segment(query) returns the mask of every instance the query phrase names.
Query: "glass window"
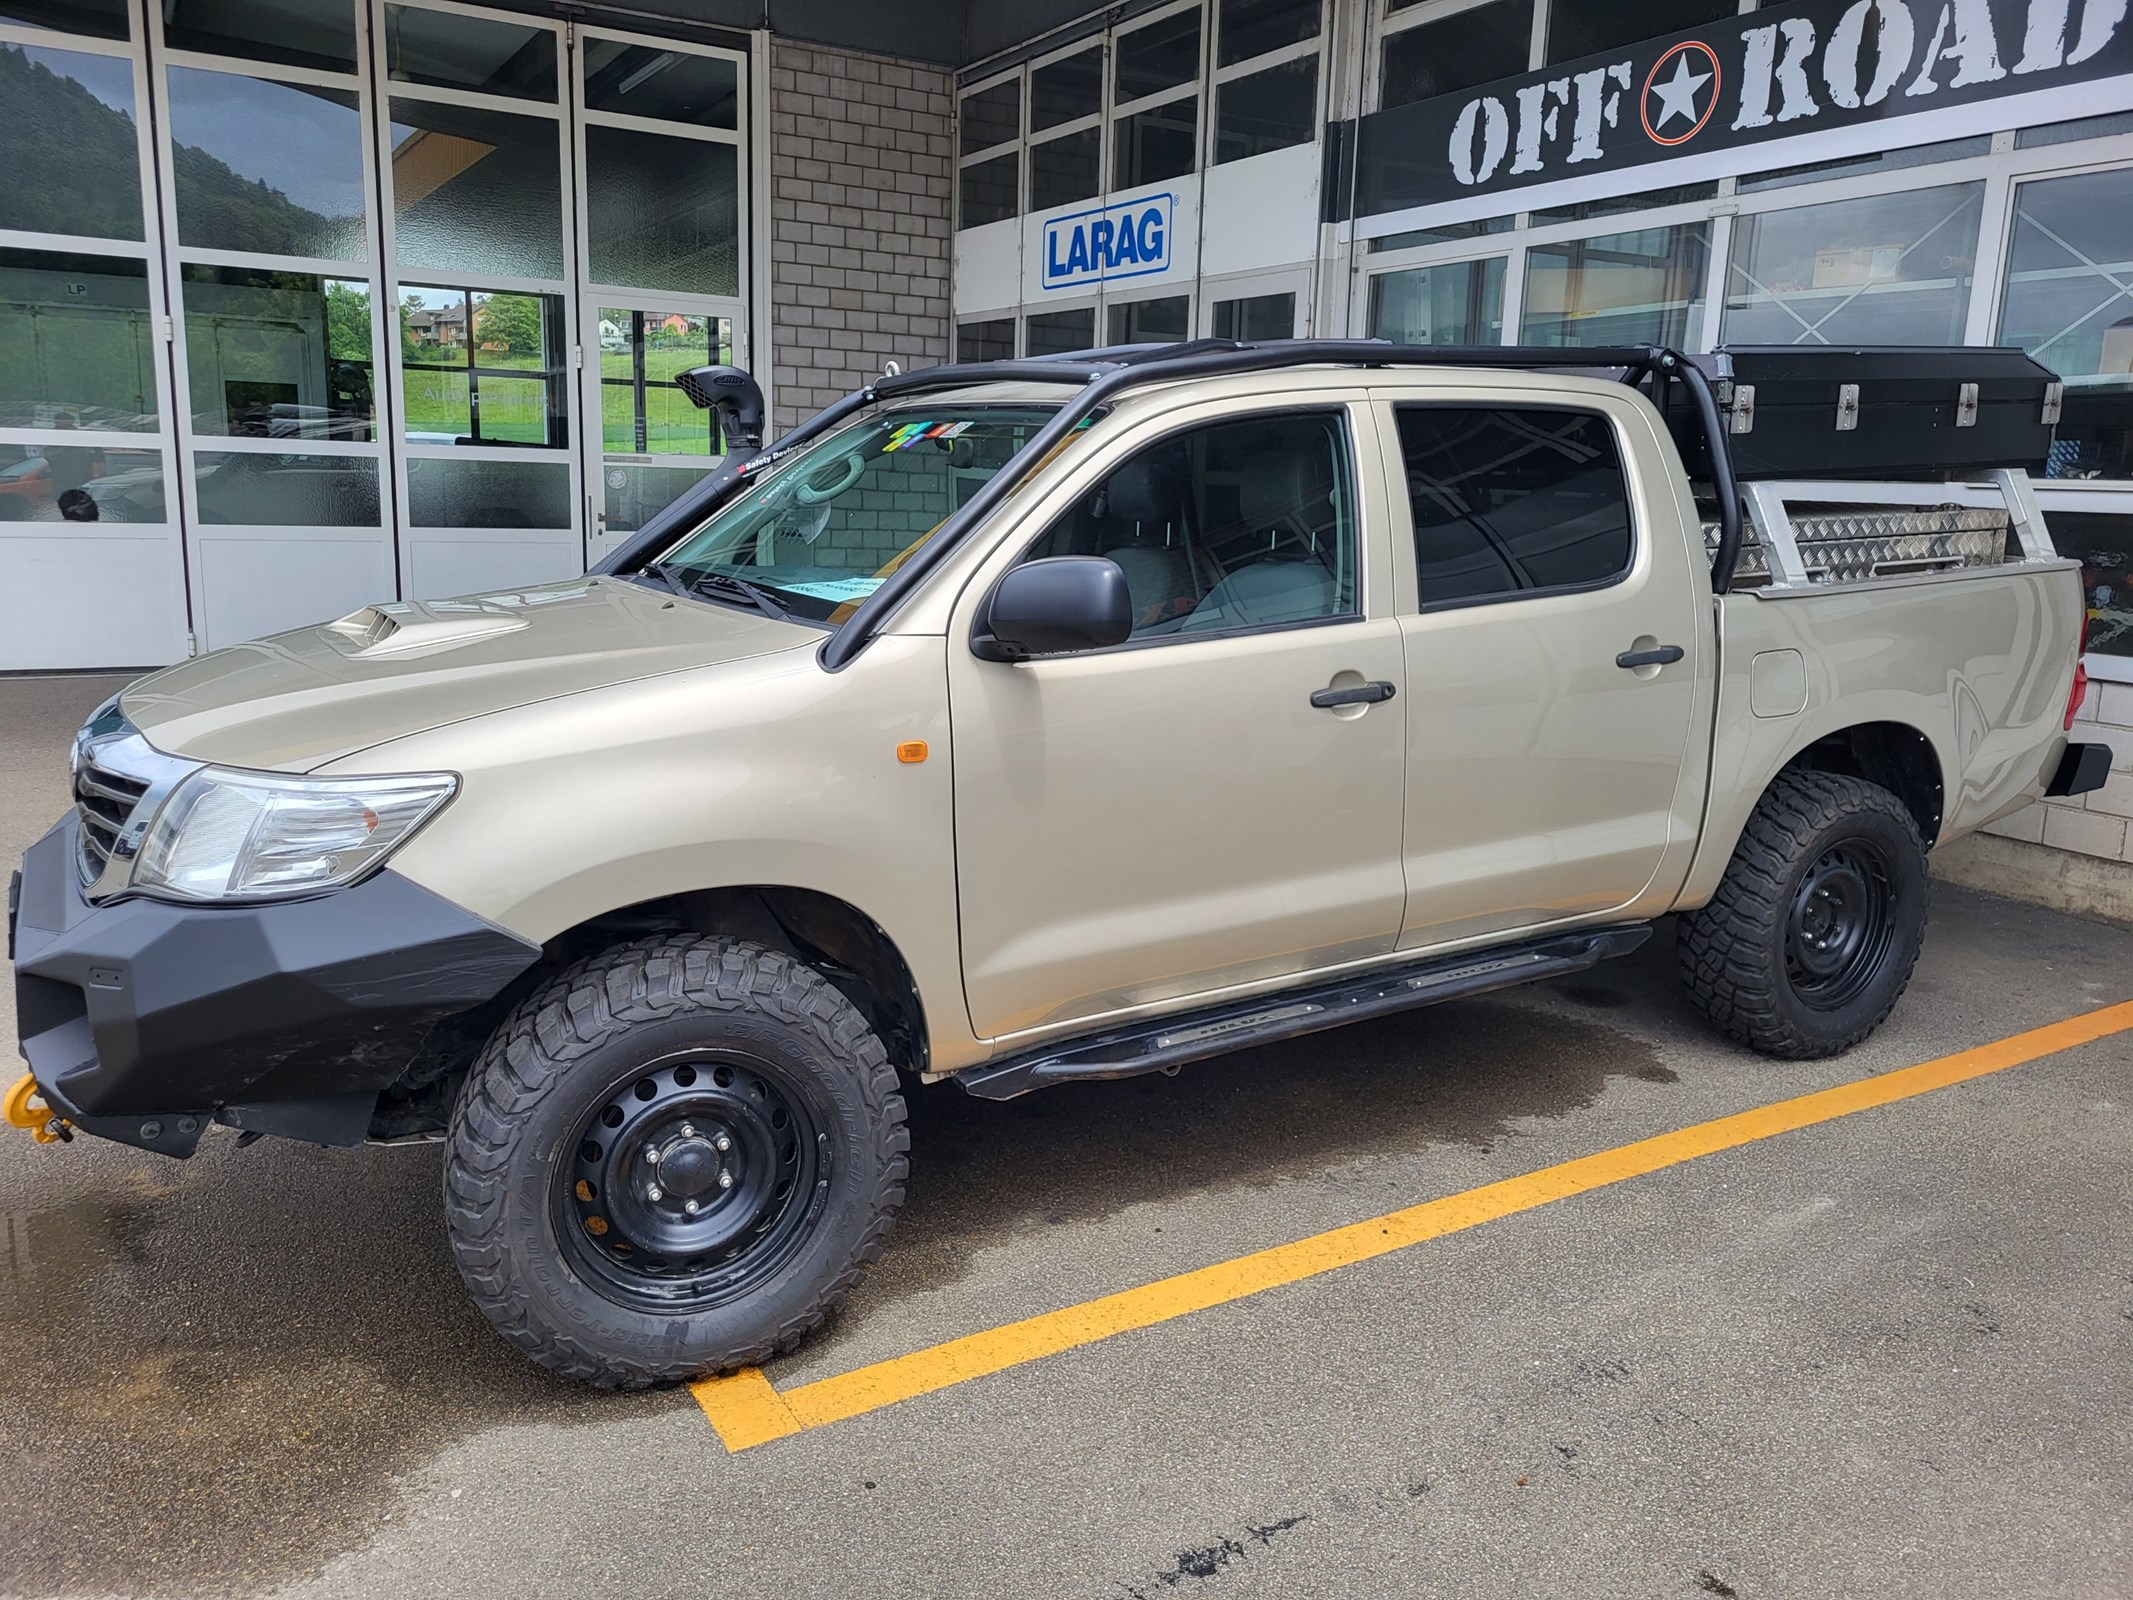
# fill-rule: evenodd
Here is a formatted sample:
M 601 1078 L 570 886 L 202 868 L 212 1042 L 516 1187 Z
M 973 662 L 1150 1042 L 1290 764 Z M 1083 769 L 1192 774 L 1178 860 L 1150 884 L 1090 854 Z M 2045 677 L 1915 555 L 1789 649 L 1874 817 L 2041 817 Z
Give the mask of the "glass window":
M 1507 258 L 1496 257 L 1375 275 L 1370 284 L 1370 334 L 1404 344 L 1431 345 L 1500 345 Z
M 63 433 L 46 443 L 0 446 L 0 522 L 56 522 L 161 523 L 167 521 L 161 454 L 158 450 L 109 449 L 68 444 Z
M 585 41 L 585 96 L 588 109 L 723 129 L 738 128 L 739 67 L 730 59 L 595 38 Z
M 569 528 L 573 526 L 569 465 L 560 463 L 413 457 L 408 462 L 408 519 L 413 526 L 437 528 Z
M 1321 0 L 1219 0 L 1218 66 L 1227 66 L 1318 36 L 1321 23 Z
M 1582 346 L 1654 343 L 1681 349 L 1691 343 L 1702 312 L 1708 241 L 1704 223 L 1647 229 L 1532 248 L 1529 252 L 1521 341 L 1550 346 Z
M 1402 405 L 1396 414 L 1413 516 L 1420 605 L 1425 607 L 1525 592 L 1601 585 L 1619 578 L 1629 567 L 1632 546 L 1629 504 L 1614 432 L 1605 419 L 1588 413 L 1543 409 L 1474 409 L 1452 406 Z
M 586 201 L 590 233 L 590 277 L 598 283 L 697 294 L 733 296 L 739 294 L 739 151 L 733 144 L 593 125 L 584 128 L 587 154 Z
M 1095 196 L 1101 189 L 1100 147 L 1101 127 L 1092 127 L 1033 145 L 1029 149 L 1030 189 L 1030 209 L 1037 212 Z
M 11 44 L 0 46 L 0 159 L 6 163 L 7 181 L 0 185 L 0 228 L 134 240 L 144 238 L 132 67 L 124 58 Z
M 1744 217 L 1736 223 L 1723 330 L 1726 341 L 1747 344 L 1954 344 L 1962 342 L 1982 206 L 1983 184 L 1966 184 L 1839 202 Z
M 402 266 L 435 272 L 482 273 L 554 279 L 564 276 L 561 160 L 558 123 L 553 118 L 521 115 L 398 97 L 390 102 L 396 258 Z
M 195 482 L 200 520 L 209 525 L 376 527 L 380 521 L 379 464 L 369 457 L 307 455 L 204 450 L 195 453 Z
M 405 435 L 412 443 L 564 447 L 569 442 L 565 401 L 562 297 L 453 288 L 403 286 L 400 316 Z
M 257 0 L 160 0 L 164 15 L 164 39 L 168 48 L 240 57 L 251 60 L 336 71 L 353 71 L 356 65 L 354 0 L 306 0 L 302 3 L 263 5 Z
M 1014 322 L 1012 316 L 982 321 L 959 323 L 956 329 L 954 359 L 959 362 L 976 362 L 1011 359 L 1014 354 Z
M 1387 108 L 1432 98 L 1526 71 L 1530 53 L 1534 0 L 1492 0 L 1485 4 L 1388 36 L 1383 50 L 1380 107 Z
M 1159 182 L 1191 172 L 1196 164 L 1198 97 L 1191 96 L 1116 119 L 1114 126 L 1114 186 L 1123 189 Z
M 722 454 L 715 412 L 696 408 L 674 381 L 681 373 L 703 365 L 731 363 L 732 327 L 730 319 L 674 310 L 645 310 L 602 307 L 598 323 L 604 451 L 625 454 Z
M 961 98 L 960 146 L 961 153 L 967 155 L 1017 139 L 1020 134 L 1020 80 L 1012 78 Z
M 150 305 L 146 263 L 136 260 L 0 248 L 0 426 L 145 431 L 157 429 L 159 409 L 154 372 L 156 333 Z
M 1318 136 L 1316 54 L 1226 82 L 1217 89 L 1216 142 L 1214 160 L 1218 164 L 1310 142 Z
M 2000 322 L 2000 342 L 2019 345 L 2066 381 L 2064 405 L 2047 473 L 2052 478 L 2133 478 L 2133 167 L 2022 184 L 2015 191 L 2014 220 Z
M 602 465 L 603 503 L 608 534 L 636 531 L 688 489 L 703 481 L 704 473 L 701 467 L 664 466 L 609 460 Z
M 1017 200 L 1017 156 L 1011 153 L 962 166 L 959 176 L 958 226 L 963 229 L 981 226 L 1014 217 L 1020 209 Z
M 189 265 L 182 267 L 185 334 L 193 426 L 200 435 L 371 440 L 375 408 L 372 357 L 371 293 L 367 283 L 259 268 Z
M 1027 354 L 1031 357 L 1061 354 L 1095 347 L 1095 313 L 1092 306 L 1081 309 L 1033 314 L 1026 319 Z
M 1625 195 L 1604 197 L 1576 202 L 1566 206 L 1533 211 L 1529 214 L 1528 225 L 1534 227 L 1589 220 L 1597 218 L 1716 198 L 1717 184 L 1712 182 L 1658 189 Z
M 1049 408 L 945 405 L 883 412 L 820 439 L 764 475 L 671 550 L 663 564 L 685 582 L 691 575 L 726 574 L 761 586 L 794 615 L 815 621 L 840 621 L 1001 468 L 1051 416 Z
M 1549 64 L 1571 61 L 1676 32 L 1699 28 L 1737 15 L 1738 0 L 1639 0 L 1633 5 L 1617 0 L 1551 0 L 1548 16 L 1545 60 Z
M 0 22 L 124 41 L 130 36 L 128 0 L 0 0 Z
M 1114 344 L 1165 343 L 1186 340 L 1190 335 L 1190 301 L 1188 296 L 1178 295 L 1112 305 L 1108 310 L 1109 343 Z
M 1031 70 L 1030 127 L 1034 133 L 1085 116 L 1095 115 L 1101 108 L 1103 52 L 1100 45 Z
M 1286 339 L 1295 337 L 1295 294 L 1287 292 L 1216 301 L 1212 307 L 1212 337 L 1250 342 Z
M 2064 512 L 2046 507 L 2045 519 L 2058 554 L 2081 562 L 2088 605 L 2088 652 L 2125 658 L 2133 657 L 2133 517 Z
M 1376 238 L 1369 241 L 1369 252 L 1376 253 L 1412 248 L 1436 243 L 1453 242 L 1511 231 L 1516 225 L 1516 216 L 1506 215 L 1477 221 L 1408 231 Z
M 1986 155 L 1991 149 L 1991 138 L 1987 134 L 1974 137 L 1906 147 L 1778 169 L 1740 177 L 1736 184 L 1737 192 L 1745 194 L 1844 176 L 1858 176 Z
M 551 102 L 558 96 L 556 34 L 546 28 L 390 4 L 385 12 L 388 73 L 396 81 Z
M 366 255 L 362 127 L 355 93 L 173 66 L 167 70 L 178 226 L 181 242 L 194 247 L 358 261 Z
M 1200 68 L 1200 14 L 1196 7 L 1118 35 L 1115 41 L 1114 103 L 1121 104 L 1197 80 Z
M 1029 559 L 1073 555 L 1107 557 L 1124 570 L 1136 614 L 1133 638 L 1196 634 L 1283 625 L 1353 614 L 1357 610 L 1356 545 L 1345 429 L 1337 412 L 1256 416 L 1202 427 L 1163 439 L 1132 456 L 1049 528 L 1029 552 Z

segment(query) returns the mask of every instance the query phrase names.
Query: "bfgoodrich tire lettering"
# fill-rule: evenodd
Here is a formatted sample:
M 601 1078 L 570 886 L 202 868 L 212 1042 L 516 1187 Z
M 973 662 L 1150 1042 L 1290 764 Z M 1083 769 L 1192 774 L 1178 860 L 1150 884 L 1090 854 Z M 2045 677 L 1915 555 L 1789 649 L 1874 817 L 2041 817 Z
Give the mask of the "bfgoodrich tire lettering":
M 791 957 L 731 938 L 671 934 L 618 946 L 576 965 L 530 997 L 500 1026 L 470 1073 L 451 1121 L 444 1185 L 450 1243 L 472 1296 L 499 1331 L 544 1367 L 602 1387 L 639 1387 L 757 1363 L 795 1344 L 828 1316 L 880 1252 L 904 1193 L 908 1140 L 894 1070 L 865 1020 L 835 988 Z M 677 1177 L 658 1186 L 661 1157 Z
M 1907 985 L 1921 947 L 1929 880 L 1924 846 L 1908 809 L 1891 792 L 1859 778 L 1810 771 L 1782 773 L 1759 802 L 1710 903 L 1680 920 L 1677 949 L 1682 982 L 1699 1009 L 1728 1036 L 1767 1055 L 1806 1060 L 1837 1054 L 1862 1040 L 1884 1021 Z

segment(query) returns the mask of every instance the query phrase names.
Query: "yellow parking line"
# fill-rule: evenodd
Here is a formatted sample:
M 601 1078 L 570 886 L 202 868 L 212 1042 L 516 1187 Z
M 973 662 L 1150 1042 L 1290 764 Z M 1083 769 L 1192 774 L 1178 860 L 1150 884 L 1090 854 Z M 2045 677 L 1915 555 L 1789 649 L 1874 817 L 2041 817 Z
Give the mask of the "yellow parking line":
M 1166 1321 L 1704 1156 L 1967 1081 L 2133 1028 L 2133 1002 L 2125 1002 L 1943 1058 L 1695 1125 L 964 1337 L 779 1392 L 757 1368 L 696 1383 L 692 1391 L 729 1451 L 735 1452 L 1126 1332 Z

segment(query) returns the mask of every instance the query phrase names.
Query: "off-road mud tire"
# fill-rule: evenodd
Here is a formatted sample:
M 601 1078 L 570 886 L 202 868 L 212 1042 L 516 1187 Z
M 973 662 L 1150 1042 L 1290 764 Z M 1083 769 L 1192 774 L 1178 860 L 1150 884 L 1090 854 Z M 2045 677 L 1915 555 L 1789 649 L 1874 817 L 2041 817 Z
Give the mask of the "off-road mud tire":
M 639 1388 L 753 1365 L 794 1346 L 828 1317 L 881 1252 L 905 1193 L 908 1147 L 904 1103 L 882 1044 L 853 1005 L 819 974 L 784 954 L 728 937 L 671 934 L 621 944 L 572 966 L 525 1000 L 499 1027 L 468 1074 L 449 1126 L 444 1195 L 450 1244 L 472 1297 L 499 1332 L 544 1368 L 601 1388 Z M 582 1117 L 610 1093 L 616 1074 L 677 1047 L 755 1051 L 804 1084 L 824 1123 L 822 1199 L 794 1252 L 768 1279 L 734 1303 L 680 1313 L 622 1303 L 574 1263 L 558 1236 L 554 1189 Z

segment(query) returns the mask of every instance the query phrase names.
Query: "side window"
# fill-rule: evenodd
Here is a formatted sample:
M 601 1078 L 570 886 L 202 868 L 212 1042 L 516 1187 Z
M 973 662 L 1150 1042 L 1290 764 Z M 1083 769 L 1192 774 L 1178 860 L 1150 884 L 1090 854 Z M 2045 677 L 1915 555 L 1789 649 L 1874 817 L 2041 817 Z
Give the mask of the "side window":
M 1613 427 L 1601 415 L 1554 409 L 1494 409 L 1418 405 L 1395 408 L 1413 516 L 1420 602 L 1423 606 L 1606 583 L 1621 576 L 1631 563 L 1632 541 L 1629 503 Z
M 1071 555 L 1106 556 L 1126 574 L 1136 614 L 1133 638 L 1273 626 L 1357 613 L 1357 540 L 1346 428 L 1341 413 L 1329 412 L 1258 416 L 1191 429 L 1147 446 L 1111 472 L 1032 546 L 1027 559 Z

